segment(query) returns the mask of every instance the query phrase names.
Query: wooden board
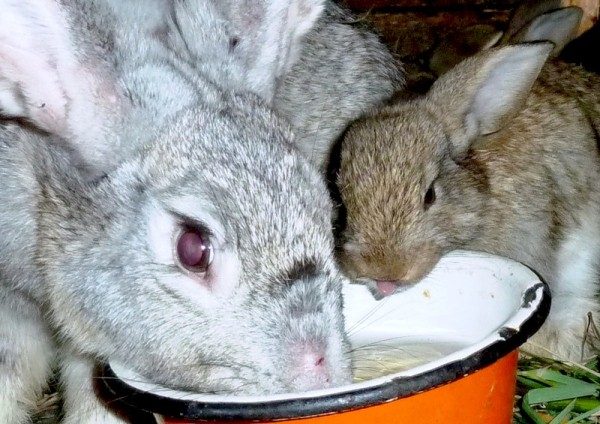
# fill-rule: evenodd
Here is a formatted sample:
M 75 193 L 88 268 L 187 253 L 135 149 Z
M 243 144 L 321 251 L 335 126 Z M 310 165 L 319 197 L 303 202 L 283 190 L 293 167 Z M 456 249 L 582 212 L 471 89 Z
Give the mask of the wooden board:
M 486 8 L 499 9 L 504 9 L 513 8 L 518 2 L 518 0 L 342 0 L 342 3 L 355 10 L 363 10 L 389 8 L 400 9 L 416 9 L 420 8 L 434 10 L 432 9 L 451 8 L 463 8 L 472 6 L 482 9 Z

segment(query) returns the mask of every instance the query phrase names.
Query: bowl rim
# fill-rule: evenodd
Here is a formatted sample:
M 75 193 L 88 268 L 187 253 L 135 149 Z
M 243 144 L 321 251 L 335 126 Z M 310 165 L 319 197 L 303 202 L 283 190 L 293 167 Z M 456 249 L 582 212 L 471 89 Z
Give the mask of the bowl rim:
M 529 308 L 532 302 L 537 304 L 524 319 L 518 322 L 518 328 L 503 326 L 497 329 L 482 341 L 483 346 L 464 357 L 450 361 L 425 371 L 384 380 L 380 384 L 358 387 L 352 390 L 353 385 L 348 386 L 350 390 L 324 394 L 317 392 L 307 392 L 297 397 L 290 397 L 262 402 L 211 402 L 179 399 L 148 392 L 125 382 L 108 363 L 100 365 L 96 371 L 96 387 L 103 400 L 122 408 L 134 409 L 175 419 L 239 421 L 297 419 L 332 414 L 390 402 L 447 384 L 459 378 L 476 372 L 495 362 L 518 348 L 541 327 L 550 310 L 551 299 L 548 286 L 539 278 L 535 281 L 531 281 L 521 295 L 521 306 L 518 311 Z M 521 264 L 535 275 L 534 271 Z

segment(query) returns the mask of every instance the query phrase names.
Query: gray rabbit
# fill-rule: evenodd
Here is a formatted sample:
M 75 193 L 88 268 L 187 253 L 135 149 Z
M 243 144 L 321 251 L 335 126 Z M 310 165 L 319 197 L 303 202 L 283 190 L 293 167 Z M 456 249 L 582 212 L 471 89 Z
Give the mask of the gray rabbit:
M 463 61 L 438 79 L 424 97 L 385 108 L 354 125 L 345 136 L 338 184 L 348 213 L 342 257 L 351 275 L 375 280 L 374 288 L 387 295 L 397 286 L 417 281 L 429 272 L 442 254 L 457 248 L 484 251 L 515 259 L 532 267 L 550 284 L 554 302 L 548 320 L 529 347 L 543 354 L 554 353 L 565 359 L 580 359 L 587 313 L 591 312 L 596 319 L 600 316 L 598 297 L 600 281 L 600 158 L 598 142 L 600 130 L 600 77 L 576 66 L 559 62 L 544 64 L 554 47 L 552 43 L 531 43 L 489 49 Z M 584 354 L 590 353 L 591 346 L 587 344 Z
M 273 104 L 277 111 L 290 121 L 297 135 L 297 145 L 312 161 L 322 168 L 327 165 L 332 145 L 349 123 L 389 100 L 395 92 L 404 88 L 404 73 L 400 63 L 395 60 L 383 43 L 352 14 L 331 1 L 327 1 L 324 14 L 305 38 L 296 64 L 279 79 Z
M 194 51 L 174 50 L 168 46 L 188 44 L 183 5 L 177 5 L 169 23 L 153 26 L 151 22 L 123 25 L 126 15 L 119 16 L 103 1 L 0 1 L 0 105 L 4 115 L 15 119 L 0 126 L 0 423 L 25 423 L 53 365 L 59 365 L 65 397 L 65 423 L 121 423 L 93 396 L 91 369 L 96 360 L 117 360 L 160 385 L 203 392 L 255 394 L 305 390 L 347 383 L 351 375 L 341 311 L 341 276 L 332 257 L 331 205 L 320 173 L 294 149 L 292 132 L 257 95 L 233 93 L 236 80 L 247 79 L 246 70 L 232 63 L 230 80 L 219 82 L 209 68 L 202 72 L 190 59 Z M 292 51 L 287 35 L 295 26 L 282 28 L 280 52 Z
M 181 32 L 185 35 L 183 43 L 170 36 L 165 43 L 171 50 L 180 54 L 200 72 L 222 85 L 237 90 L 248 90 L 257 93 L 293 126 L 296 135 L 295 144 L 314 163 L 324 170 L 329 159 L 331 146 L 348 124 L 373 108 L 382 104 L 404 85 L 403 69 L 374 33 L 349 12 L 330 0 L 244 0 L 178 0 L 131 0 L 127 1 L 103 0 L 130 25 L 167 28 L 170 16 L 177 15 L 177 26 L 171 33 Z M 279 35 L 286 32 L 288 51 L 282 50 Z M 263 10 L 264 19 L 255 19 L 257 10 Z M 261 53 L 257 55 L 257 43 Z

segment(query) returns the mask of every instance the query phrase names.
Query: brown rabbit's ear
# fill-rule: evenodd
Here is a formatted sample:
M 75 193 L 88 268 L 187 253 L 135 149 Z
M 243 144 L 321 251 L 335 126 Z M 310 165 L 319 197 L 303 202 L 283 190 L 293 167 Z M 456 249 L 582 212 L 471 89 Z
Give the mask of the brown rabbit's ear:
M 500 42 L 503 45 L 509 44 L 510 40 L 519 32 L 523 30 L 527 26 L 535 19 L 541 15 L 547 12 L 562 8 L 563 6 L 563 0 L 522 0 L 514 10 L 511 17 L 507 28 Z
M 577 32 L 583 16 L 583 10 L 578 7 L 574 6 L 560 9 L 545 13 L 535 18 L 507 41 L 513 43 L 540 41 L 550 41 L 555 45 L 551 56 L 557 56 L 567 44 L 576 37 Z
M 552 43 L 536 43 L 494 48 L 480 53 L 462 62 L 435 82 L 427 96 L 427 101 L 431 102 L 439 111 L 449 130 L 454 149 L 453 155 L 458 158 L 465 153 L 475 139 L 501 130 L 523 107 L 529 94 L 530 90 L 553 47 Z

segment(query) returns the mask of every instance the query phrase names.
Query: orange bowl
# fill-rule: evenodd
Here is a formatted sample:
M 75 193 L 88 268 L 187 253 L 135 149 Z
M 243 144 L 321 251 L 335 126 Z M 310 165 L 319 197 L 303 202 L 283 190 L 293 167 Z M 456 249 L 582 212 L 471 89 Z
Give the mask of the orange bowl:
M 183 392 L 157 386 L 117 363 L 106 364 L 99 371 L 99 393 L 110 405 L 137 417 L 135 421 L 174 424 L 205 422 L 230 423 L 264 423 L 280 421 L 303 424 L 398 423 L 404 424 L 461 423 L 507 424 L 511 422 L 516 381 L 517 348 L 539 329 L 549 312 L 550 298 L 547 286 L 530 270 L 522 265 L 506 259 L 473 252 L 456 252 L 444 257 L 428 277 L 411 288 L 381 300 L 374 299 L 364 285 L 349 284 L 344 289 L 346 326 L 352 346 L 357 349 L 377 343 L 401 340 L 400 348 L 415 342 L 445 347 L 445 354 L 408 368 L 347 386 L 310 392 L 264 396 L 221 396 Z M 406 351 L 398 349 L 400 357 Z

